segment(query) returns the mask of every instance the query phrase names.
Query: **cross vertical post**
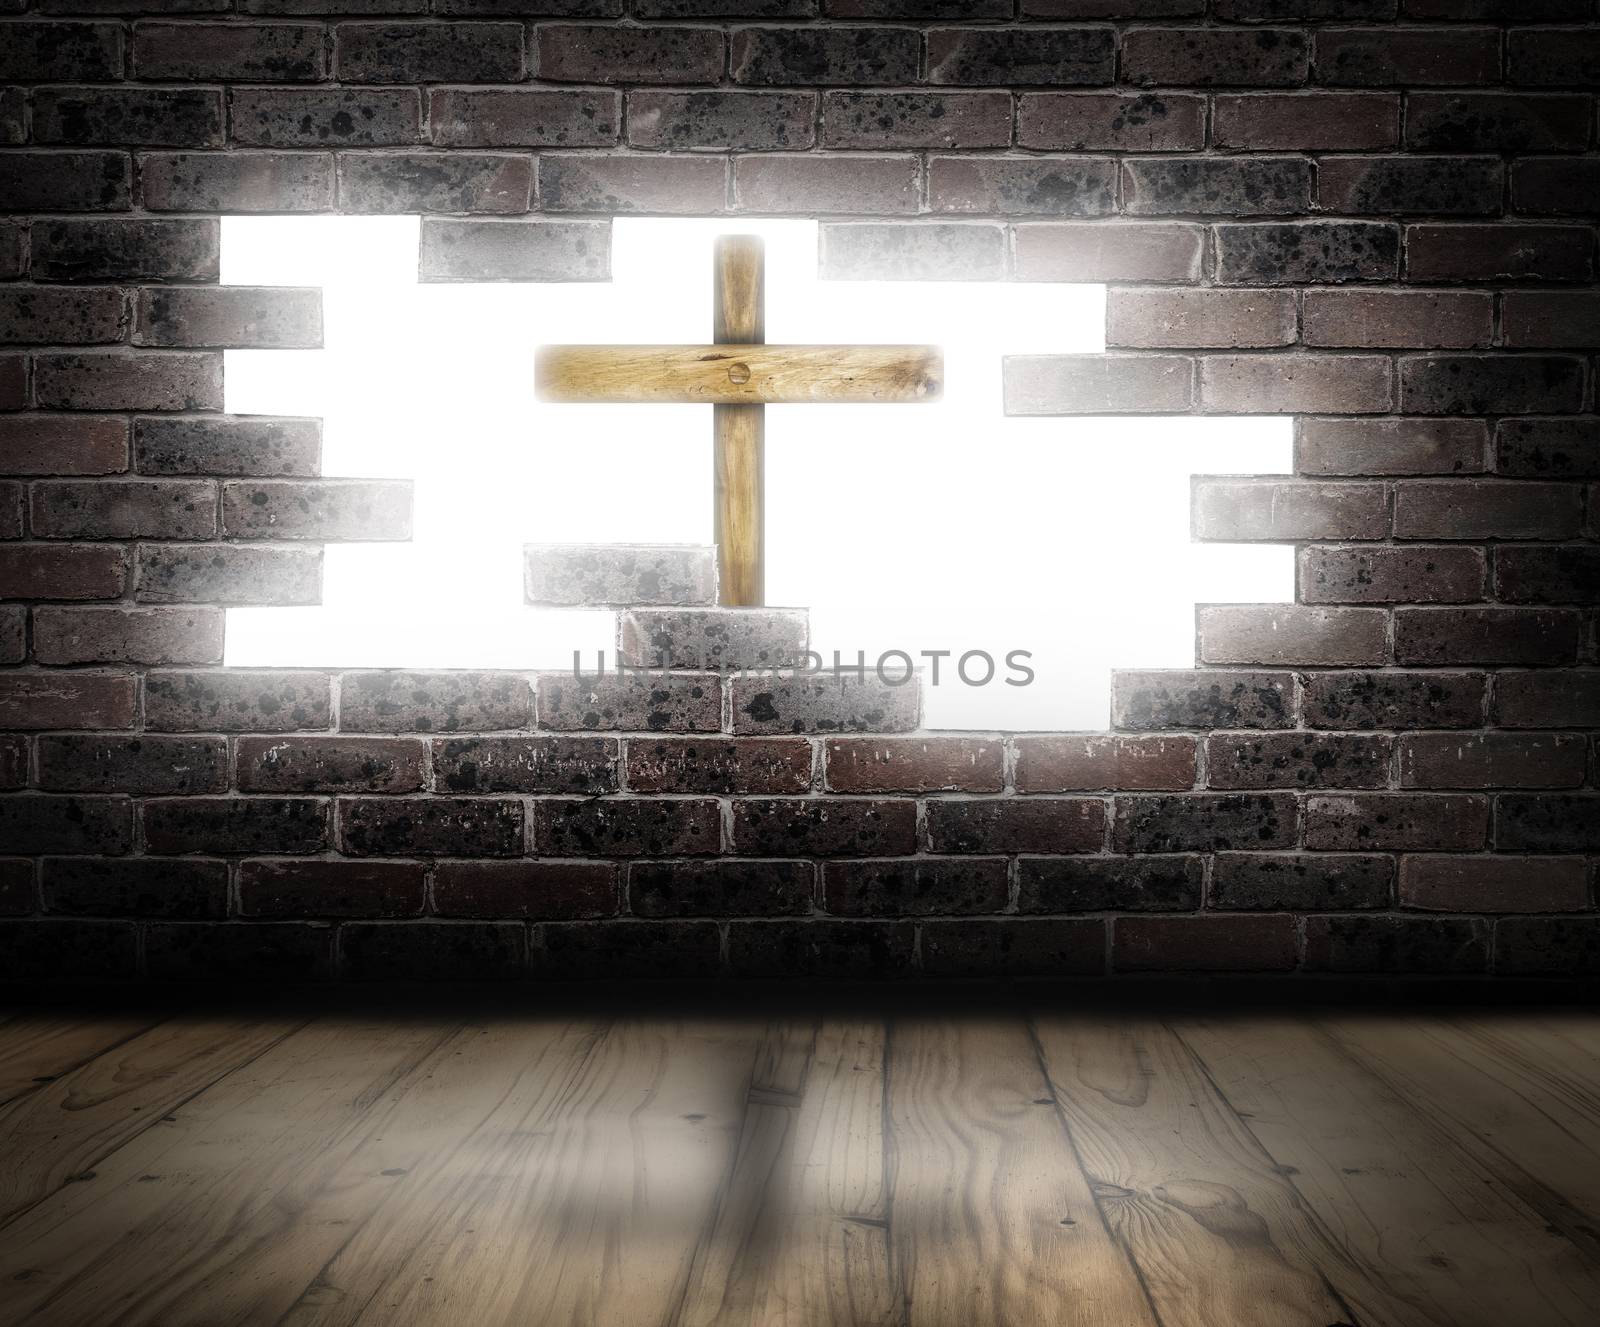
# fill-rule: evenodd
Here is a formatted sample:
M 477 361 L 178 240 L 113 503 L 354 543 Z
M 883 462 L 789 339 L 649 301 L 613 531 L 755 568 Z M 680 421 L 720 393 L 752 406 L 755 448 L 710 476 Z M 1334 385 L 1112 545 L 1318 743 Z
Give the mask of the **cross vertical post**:
M 765 600 L 764 495 L 764 404 L 714 404 L 714 539 L 717 546 L 719 601 L 723 606 L 761 606 Z M 721 345 L 765 343 L 764 255 L 762 241 L 757 236 L 720 236 L 715 247 L 713 341 Z

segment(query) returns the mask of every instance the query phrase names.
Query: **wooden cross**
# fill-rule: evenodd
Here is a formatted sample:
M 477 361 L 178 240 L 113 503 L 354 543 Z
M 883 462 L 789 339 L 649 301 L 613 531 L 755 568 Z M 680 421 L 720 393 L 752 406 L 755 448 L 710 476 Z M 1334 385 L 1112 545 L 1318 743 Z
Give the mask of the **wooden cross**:
M 628 403 L 708 403 L 714 406 L 714 533 L 719 569 L 719 603 L 730 606 L 758 606 L 764 603 L 764 414 L 766 404 L 827 403 L 910 403 L 936 400 L 942 390 L 943 358 L 936 347 L 895 345 L 765 345 L 764 321 L 764 252 L 759 237 L 725 236 L 717 240 L 714 263 L 713 344 L 704 346 L 577 345 L 541 347 L 534 376 L 541 399 L 553 402 Z

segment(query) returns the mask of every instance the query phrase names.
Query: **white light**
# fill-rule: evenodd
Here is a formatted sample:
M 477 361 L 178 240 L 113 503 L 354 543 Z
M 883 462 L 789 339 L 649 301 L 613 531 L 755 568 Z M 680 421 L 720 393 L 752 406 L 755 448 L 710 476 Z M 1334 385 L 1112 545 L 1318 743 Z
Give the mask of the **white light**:
M 1290 469 L 1290 425 L 1284 418 L 1005 418 L 1001 401 L 1001 355 L 1102 351 L 1104 287 L 1090 285 L 819 281 L 815 222 L 625 219 L 614 222 L 612 283 L 422 284 L 417 281 L 418 218 L 224 218 L 223 282 L 323 287 L 326 345 L 319 351 L 226 351 L 227 410 L 324 418 L 324 475 L 415 479 L 415 529 L 411 544 L 328 545 L 322 606 L 229 610 L 228 665 L 561 668 L 612 644 L 612 614 L 523 606 L 520 551 L 524 542 L 710 542 L 711 414 L 704 406 L 543 405 L 533 396 L 533 351 L 546 343 L 705 342 L 710 336 L 712 240 L 721 233 L 757 233 L 767 242 L 767 337 L 774 342 L 933 342 L 946 352 L 946 397 L 930 406 L 776 406 L 767 411 L 768 602 L 810 608 L 814 646 L 823 656 L 935 651 L 1032 652 L 1033 685 L 964 687 L 946 669 L 927 694 L 926 725 L 937 729 L 1103 729 L 1112 667 L 1192 667 L 1195 603 L 1284 601 L 1292 596 L 1292 550 L 1285 546 L 1196 545 L 1189 541 L 1189 480 L 1194 473 L 1273 474 Z

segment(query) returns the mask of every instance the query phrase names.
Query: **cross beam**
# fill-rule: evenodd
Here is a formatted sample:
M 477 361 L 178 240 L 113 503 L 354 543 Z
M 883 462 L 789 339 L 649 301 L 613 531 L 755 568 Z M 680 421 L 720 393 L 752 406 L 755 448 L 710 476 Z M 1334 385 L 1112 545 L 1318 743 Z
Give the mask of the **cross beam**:
M 832 403 L 912 403 L 936 400 L 942 391 L 943 359 L 936 347 L 900 345 L 765 345 L 764 255 L 760 239 L 752 236 L 725 236 L 716 241 L 712 345 L 702 346 L 553 346 L 540 348 L 534 377 L 540 398 L 551 402 L 711 404 L 714 408 L 715 539 L 719 572 L 719 603 L 730 606 L 760 606 L 764 600 L 764 409 L 767 404 Z

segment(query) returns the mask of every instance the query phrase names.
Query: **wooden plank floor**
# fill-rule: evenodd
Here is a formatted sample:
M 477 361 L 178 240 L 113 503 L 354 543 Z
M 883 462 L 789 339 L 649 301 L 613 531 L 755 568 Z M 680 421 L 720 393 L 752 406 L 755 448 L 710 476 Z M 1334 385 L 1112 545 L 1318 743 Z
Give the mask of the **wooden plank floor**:
M 735 1013 L 569 1003 L 539 1012 L 462 1009 L 134 1014 L 0 1010 L 0 1324 L 357 1327 L 1390 1327 L 1591 1327 L 1600 1321 L 1600 1016 L 1580 1011 L 1160 1011 L 873 1007 L 869 996 L 855 1007 Z

